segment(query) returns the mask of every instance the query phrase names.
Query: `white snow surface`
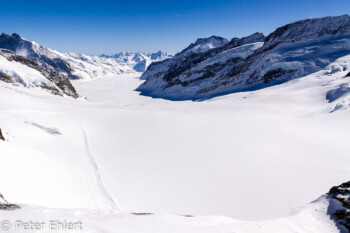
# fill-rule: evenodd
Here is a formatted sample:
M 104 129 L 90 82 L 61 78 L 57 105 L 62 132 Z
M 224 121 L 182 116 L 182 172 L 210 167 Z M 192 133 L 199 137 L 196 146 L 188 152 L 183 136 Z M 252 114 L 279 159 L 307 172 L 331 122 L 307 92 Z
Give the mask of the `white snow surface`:
M 113 233 L 117 232 L 124 233 L 134 233 L 138 232 L 149 233 L 215 233 L 219 232 L 226 233 L 238 232 L 243 233 L 315 233 L 334 233 L 339 232 L 337 227 L 327 214 L 333 203 L 324 196 L 305 207 L 299 209 L 287 217 L 261 221 L 251 222 L 234 220 L 226 217 L 214 216 L 190 217 L 181 216 L 166 214 L 142 215 L 135 215 L 128 213 L 120 213 L 113 211 L 83 210 L 51 209 L 40 207 L 25 205 L 22 209 L 13 211 L 0 211 L 0 219 L 6 219 L 6 223 L 10 223 L 9 232 L 23 233 L 28 232 L 65 232 L 74 233 L 78 232 L 99 233 Z M 50 226 L 50 221 L 63 223 L 66 222 L 76 224 L 73 231 L 64 229 L 56 230 L 55 225 Z M 39 230 L 32 230 L 24 229 L 24 223 L 30 223 L 41 223 Z
M 314 74 L 279 85 L 257 91 L 232 94 L 200 102 L 185 101 L 174 102 L 142 96 L 133 90 L 143 82 L 137 77 L 123 76 L 73 82 L 79 93 L 83 94 L 88 100 L 53 96 L 46 92 L 0 82 L 0 126 L 7 141 L 0 141 L 0 156 L 2 163 L 0 171 L 1 192 L 12 202 L 59 208 L 83 208 L 124 210 L 128 211 L 202 215 L 222 215 L 238 219 L 257 220 L 285 216 L 293 209 L 311 201 L 334 185 L 348 180 L 348 170 L 350 145 L 348 141 L 350 130 L 348 105 L 350 97 L 344 86 L 349 84 L 350 78 L 344 76 L 349 72 L 350 56 L 337 60 L 324 69 Z

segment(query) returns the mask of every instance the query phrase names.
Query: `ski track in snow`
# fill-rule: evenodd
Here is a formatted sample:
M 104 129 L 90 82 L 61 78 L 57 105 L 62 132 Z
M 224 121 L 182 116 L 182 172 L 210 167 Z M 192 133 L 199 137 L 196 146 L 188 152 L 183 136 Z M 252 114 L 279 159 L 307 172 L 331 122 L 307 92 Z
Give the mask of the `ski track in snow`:
M 89 161 L 90 161 L 93 168 L 96 179 L 97 184 L 99 187 L 104 196 L 110 203 L 110 205 L 114 210 L 119 209 L 120 209 L 119 206 L 107 189 L 104 184 L 102 178 L 100 174 L 100 171 L 96 160 L 92 152 L 91 151 L 89 142 L 88 137 L 86 131 L 83 127 L 79 126 L 81 129 L 83 133 L 85 146 L 87 156 L 88 156 Z

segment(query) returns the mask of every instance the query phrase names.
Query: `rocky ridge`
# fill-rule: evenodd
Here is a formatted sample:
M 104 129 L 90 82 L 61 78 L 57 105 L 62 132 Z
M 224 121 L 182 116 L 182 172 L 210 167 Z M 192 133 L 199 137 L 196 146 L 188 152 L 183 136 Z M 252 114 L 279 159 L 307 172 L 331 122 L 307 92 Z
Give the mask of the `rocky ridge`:
M 303 20 L 286 25 L 277 29 L 265 38 L 261 34 L 257 33 L 242 39 L 235 38 L 220 47 L 214 48 L 202 53 L 191 53 L 187 55 L 179 55 L 158 63 L 153 63 L 141 77 L 146 80 L 137 90 L 145 95 L 175 100 L 188 100 L 204 99 L 233 92 L 259 89 L 311 74 L 322 69 L 339 58 L 350 54 L 350 15 Z M 241 49 L 247 48 L 243 56 Z M 262 42 L 259 44 L 252 44 Z

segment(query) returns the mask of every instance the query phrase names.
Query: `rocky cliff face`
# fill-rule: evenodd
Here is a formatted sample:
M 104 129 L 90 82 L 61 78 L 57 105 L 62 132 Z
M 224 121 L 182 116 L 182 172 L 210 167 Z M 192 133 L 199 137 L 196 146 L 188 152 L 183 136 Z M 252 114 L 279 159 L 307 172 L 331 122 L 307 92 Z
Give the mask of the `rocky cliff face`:
M 138 89 L 142 94 L 157 97 L 178 100 L 210 98 L 219 95 L 240 91 L 253 90 L 277 84 L 316 72 L 343 56 L 350 54 L 350 15 L 303 20 L 278 28 L 265 39 L 258 33 L 242 39 L 235 38 L 222 46 L 202 53 L 178 56 L 159 63 L 153 63 L 141 77 L 147 80 Z
M 21 85 L 27 87 L 39 87 L 48 91 L 53 94 L 63 96 L 70 96 L 74 98 L 80 97 L 71 83 L 66 76 L 60 74 L 52 68 L 45 68 L 39 65 L 34 61 L 23 56 L 18 55 L 11 51 L 10 50 L 0 49 L 0 81 L 6 82 L 15 85 Z

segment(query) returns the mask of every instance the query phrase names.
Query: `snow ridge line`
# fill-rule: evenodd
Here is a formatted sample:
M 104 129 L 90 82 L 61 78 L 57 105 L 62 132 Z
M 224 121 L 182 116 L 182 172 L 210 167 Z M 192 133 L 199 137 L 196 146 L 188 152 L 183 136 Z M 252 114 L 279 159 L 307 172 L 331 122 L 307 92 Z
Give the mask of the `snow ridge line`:
M 86 131 L 83 127 L 79 126 L 81 129 L 83 133 L 84 137 L 85 147 L 89 160 L 90 161 L 93 168 L 97 183 L 101 191 L 105 197 L 110 203 L 110 207 L 111 206 L 113 210 L 120 210 L 120 208 L 116 201 L 114 199 L 105 186 L 101 177 L 99 168 L 96 160 L 94 156 L 91 151 L 89 142 Z

